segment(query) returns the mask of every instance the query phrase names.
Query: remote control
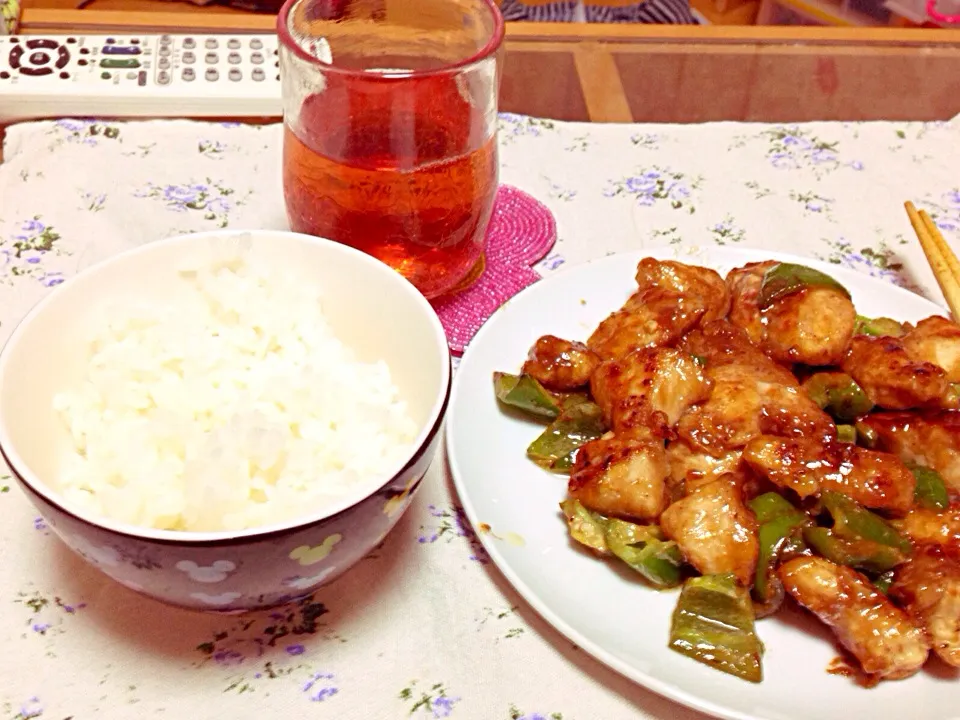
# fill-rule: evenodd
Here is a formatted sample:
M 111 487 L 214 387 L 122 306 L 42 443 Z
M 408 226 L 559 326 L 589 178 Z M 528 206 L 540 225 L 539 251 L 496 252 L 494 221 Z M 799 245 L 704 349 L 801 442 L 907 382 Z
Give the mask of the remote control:
M 265 117 L 282 115 L 278 43 L 276 35 L 163 35 L 123 36 L 0 36 L 0 123 L 48 117 Z

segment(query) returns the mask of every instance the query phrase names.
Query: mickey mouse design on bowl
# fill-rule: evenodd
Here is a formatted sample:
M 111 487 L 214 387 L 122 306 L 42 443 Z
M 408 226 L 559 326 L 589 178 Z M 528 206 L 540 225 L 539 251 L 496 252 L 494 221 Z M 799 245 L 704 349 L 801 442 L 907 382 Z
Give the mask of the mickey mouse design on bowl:
M 239 612 L 278 605 L 305 596 L 340 577 L 383 541 L 409 506 L 438 449 L 451 386 L 451 357 L 443 327 L 433 308 L 409 282 L 386 265 L 352 248 L 316 238 L 275 231 L 220 231 L 151 242 L 85 270 L 44 297 L 13 332 L 0 357 L 0 452 L 20 487 L 50 527 L 83 560 L 131 590 L 169 604 L 210 612 Z M 62 329 L 83 326 L 86 314 L 107 296 L 111 302 L 138 292 L 137 279 L 179 266 L 185 252 L 198 243 L 237 241 L 241 234 L 250 253 L 295 259 L 325 292 L 325 311 L 332 326 L 356 334 L 351 341 L 365 358 L 384 360 L 419 429 L 406 458 L 382 479 L 372 478 L 329 506 L 274 525 L 237 531 L 196 532 L 143 528 L 95 515 L 66 501 L 56 488 L 57 463 L 67 436 L 53 409 L 52 398 L 72 376 L 63 359 L 83 357 L 79 335 Z

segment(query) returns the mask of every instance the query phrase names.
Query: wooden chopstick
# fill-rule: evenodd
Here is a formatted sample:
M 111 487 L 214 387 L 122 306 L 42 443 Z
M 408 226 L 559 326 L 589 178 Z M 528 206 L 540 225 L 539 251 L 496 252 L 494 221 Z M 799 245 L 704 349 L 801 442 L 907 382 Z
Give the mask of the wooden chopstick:
M 927 212 L 923 210 L 918 212 L 913 203 L 908 201 L 905 205 L 911 223 L 955 320 L 960 321 L 960 263 Z

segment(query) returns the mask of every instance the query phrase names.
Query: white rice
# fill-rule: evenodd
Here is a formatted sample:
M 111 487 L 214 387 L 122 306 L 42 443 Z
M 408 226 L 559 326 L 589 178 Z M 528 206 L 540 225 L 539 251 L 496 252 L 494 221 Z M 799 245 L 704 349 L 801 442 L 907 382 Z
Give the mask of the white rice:
M 194 531 L 238 530 L 272 524 L 321 510 L 395 467 L 407 454 L 418 431 L 383 362 L 363 363 L 332 332 L 323 314 L 318 289 L 289 275 L 257 272 L 237 256 L 180 274 L 169 304 L 127 304 L 108 313 L 90 343 L 90 356 L 84 382 L 55 396 L 54 405 L 73 438 L 74 451 L 63 460 L 59 488 L 68 501 L 91 512 L 137 526 Z

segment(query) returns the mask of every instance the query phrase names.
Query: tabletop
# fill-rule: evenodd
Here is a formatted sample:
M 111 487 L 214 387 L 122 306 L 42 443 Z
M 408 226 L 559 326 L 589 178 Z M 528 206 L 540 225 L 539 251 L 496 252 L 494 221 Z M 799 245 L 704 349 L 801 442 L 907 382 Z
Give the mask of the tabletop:
M 0 467 L 0 648 L 0 718 L 13 720 L 151 717 L 254 718 L 285 716 L 350 719 L 409 718 L 603 720 L 700 717 L 627 681 L 567 642 L 523 602 L 489 561 L 461 509 L 441 454 L 430 470 L 411 508 L 381 546 L 346 575 L 290 608 L 230 617 L 176 610 L 145 599 L 99 574 L 67 551 Z M 907 198 L 928 209 L 951 243 L 960 242 L 960 120 L 927 122 L 717 123 L 698 125 L 575 123 L 504 113 L 499 122 L 502 180 L 542 201 L 556 218 L 557 243 L 534 268 L 541 277 L 594 258 L 630 249 L 723 245 L 795 252 L 854 269 L 943 302 L 901 207 Z M 62 119 L 9 127 L 0 172 L 0 342 L 32 304 L 84 267 L 127 248 L 172 234 L 218 228 L 285 228 L 280 179 L 280 126 L 178 121 L 118 122 Z

